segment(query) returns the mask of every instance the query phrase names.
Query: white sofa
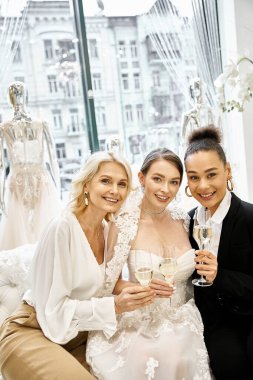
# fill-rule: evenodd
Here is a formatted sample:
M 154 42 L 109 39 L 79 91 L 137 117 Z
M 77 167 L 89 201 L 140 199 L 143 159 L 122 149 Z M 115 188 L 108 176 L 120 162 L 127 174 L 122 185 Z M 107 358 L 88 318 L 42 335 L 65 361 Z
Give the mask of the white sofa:
M 13 249 L 0 252 L 0 324 L 17 308 L 21 301 L 24 293 L 29 287 L 29 271 L 36 246 L 37 245 L 24 245 Z M 0 380 L 4 380 L 3 379 L 0 372 Z
M 3 321 L 6 318 L 17 308 L 21 301 L 22 297 L 24 293 L 29 287 L 29 271 L 32 259 L 35 249 L 36 245 L 24 245 L 14 249 L 0 252 L 0 326 Z

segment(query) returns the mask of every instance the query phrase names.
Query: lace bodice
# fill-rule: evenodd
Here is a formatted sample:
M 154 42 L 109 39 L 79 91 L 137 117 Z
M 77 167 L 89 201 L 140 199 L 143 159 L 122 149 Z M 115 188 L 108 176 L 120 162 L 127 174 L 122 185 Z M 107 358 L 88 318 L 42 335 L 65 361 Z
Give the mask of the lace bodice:
M 190 249 L 178 257 L 177 262 L 177 270 L 174 279 L 176 286 L 176 291 L 172 298 L 172 305 L 177 307 L 182 305 L 187 301 L 187 297 L 189 294 L 189 289 L 186 289 L 188 283 L 187 281 L 190 277 L 194 270 L 195 265 L 194 258 L 194 250 Z M 137 282 L 135 275 L 135 255 L 138 255 L 140 252 L 140 250 L 131 250 L 128 260 L 129 275 L 129 279 L 134 282 Z M 162 259 L 160 256 L 151 253 L 152 266 L 154 275 L 159 274 L 159 265 Z
M 40 196 L 43 185 L 48 181 L 47 177 L 48 173 L 46 166 L 47 161 L 49 165 L 51 174 L 57 187 L 59 187 L 59 172 L 53 140 L 48 126 L 45 122 L 38 120 L 31 121 L 13 120 L 1 125 L 0 130 L 0 206 L 4 211 L 5 207 L 5 188 L 4 173 L 7 162 L 3 154 L 3 150 L 6 145 L 10 169 L 10 190 L 16 189 L 24 200 L 24 204 L 31 209 L 35 207 L 36 201 Z
M 41 165 L 43 164 L 44 144 L 44 131 L 45 127 L 43 123 L 39 122 L 32 122 L 30 123 L 19 121 L 14 122 L 6 123 L 3 128 L 3 135 L 5 138 L 6 144 L 8 149 L 9 159 L 12 167 L 17 167 L 15 166 L 34 164 Z

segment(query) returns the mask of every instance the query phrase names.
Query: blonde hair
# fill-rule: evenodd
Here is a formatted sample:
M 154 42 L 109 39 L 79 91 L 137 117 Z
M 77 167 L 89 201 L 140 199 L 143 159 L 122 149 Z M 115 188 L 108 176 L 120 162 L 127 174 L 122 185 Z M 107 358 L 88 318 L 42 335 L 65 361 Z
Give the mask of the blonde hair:
M 108 162 L 114 162 L 119 164 L 125 169 L 128 179 L 128 193 L 130 192 L 132 183 L 132 174 L 131 169 L 127 161 L 123 157 L 118 154 L 113 153 L 109 152 L 96 152 L 91 155 L 76 174 L 72 181 L 70 190 L 71 200 L 69 206 L 71 211 L 77 215 L 83 211 L 86 206 L 85 204 L 84 187 L 88 182 L 90 182 L 99 170 L 102 164 Z

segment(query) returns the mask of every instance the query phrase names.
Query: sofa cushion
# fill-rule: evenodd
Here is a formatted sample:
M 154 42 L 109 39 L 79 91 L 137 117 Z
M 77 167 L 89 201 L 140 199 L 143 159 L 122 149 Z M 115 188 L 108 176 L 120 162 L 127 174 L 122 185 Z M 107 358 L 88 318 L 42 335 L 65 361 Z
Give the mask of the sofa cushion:
M 14 249 L 0 252 L 0 323 L 12 313 L 16 308 L 19 304 L 22 299 L 24 293 L 29 287 L 29 271 L 36 246 L 37 245 L 28 244 L 21 246 Z

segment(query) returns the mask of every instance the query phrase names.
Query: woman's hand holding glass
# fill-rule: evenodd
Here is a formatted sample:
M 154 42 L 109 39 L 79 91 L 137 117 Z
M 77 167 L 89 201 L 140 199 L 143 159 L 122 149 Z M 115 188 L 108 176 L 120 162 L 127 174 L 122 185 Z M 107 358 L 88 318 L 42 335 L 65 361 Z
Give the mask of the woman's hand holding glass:
M 126 312 L 133 311 L 141 307 L 149 306 L 153 302 L 155 295 L 155 291 L 147 287 L 144 287 L 140 285 L 135 286 L 130 286 L 126 287 L 114 298 L 115 306 L 115 310 L 116 314 L 120 314 Z
M 200 274 L 200 278 L 196 278 L 191 282 L 196 286 L 200 286 L 204 287 L 212 285 L 212 280 L 214 273 L 211 274 L 210 271 L 213 272 L 214 268 L 214 263 L 212 258 L 212 268 L 208 266 L 210 265 L 210 260 L 214 255 L 209 251 L 205 248 L 209 248 L 212 236 L 211 214 L 209 210 L 205 209 L 201 214 L 197 213 L 196 217 L 194 221 L 193 232 L 193 236 L 197 243 L 200 248 L 201 249 L 196 251 L 196 256 L 195 261 L 197 262 L 196 267 L 197 273 Z M 209 279 L 205 278 L 207 273 L 208 278 Z M 216 270 L 217 273 L 217 267 Z
M 197 250 L 195 254 L 196 269 L 198 274 L 204 277 L 205 277 L 206 282 L 211 285 L 215 279 L 217 274 L 218 266 L 217 258 L 212 252 L 205 250 Z
M 174 294 L 175 290 L 175 286 L 171 283 L 169 283 L 163 280 L 156 278 L 152 278 L 152 280 L 149 286 L 150 288 L 154 290 L 157 297 L 162 298 L 168 298 L 172 296 Z
M 139 283 L 137 284 L 133 282 L 127 281 L 123 281 L 123 287 L 120 291 L 118 286 L 119 294 L 115 298 L 115 310 L 118 315 L 124 312 L 134 311 L 139 308 L 147 307 L 149 305 L 153 302 L 155 296 L 155 292 L 148 286 L 152 278 L 152 271 L 153 273 L 151 257 L 149 252 L 141 251 L 137 251 L 135 255 L 135 276 Z M 115 290 L 118 283 L 122 283 L 120 279 L 116 285 Z

